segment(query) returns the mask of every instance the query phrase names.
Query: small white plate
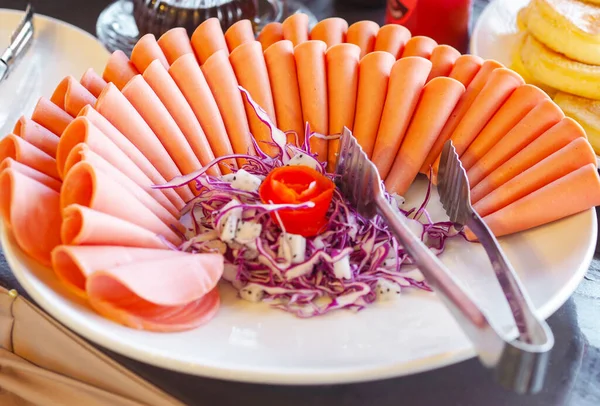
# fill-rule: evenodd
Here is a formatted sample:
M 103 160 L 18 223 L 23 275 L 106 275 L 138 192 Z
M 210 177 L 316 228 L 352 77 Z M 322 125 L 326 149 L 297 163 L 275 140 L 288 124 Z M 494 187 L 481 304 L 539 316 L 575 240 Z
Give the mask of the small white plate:
M 472 33 L 470 45 L 470 53 L 481 57 L 484 59 L 493 59 L 501 63 L 510 68 L 512 61 L 512 50 L 516 46 L 518 38 L 517 17 L 519 10 L 528 5 L 531 0 L 494 0 L 483 11 Z M 600 156 L 597 155 L 597 163 L 600 167 Z
M 22 253 L 7 230 L 2 227 L 1 240 L 7 260 L 21 285 L 49 313 L 67 326 L 95 343 L 137 360 L 165 368 L 202 376 L 248 382 L 278 384 L 327 384 L 366 381 L 400 376 L 434 369 L 461 361 L 474 356 L 474 349 L 441 302 L 431 293 L 412 291 L 401 294 L 397 301 L 376 304 L 360 312 L 341 311 L 311 319 L 301 319 L 263 304 L 253 304 L 237 299 L 231 287 L 222 286 L 222 306 L 217 316 L 209 324 L 192 331 L 169 334 L 152 333 L 125 328 L 97 315 L 81 300 L 70 294 L 58 281 L 51 269 L 41 267 Z M 540 315 L 547 317 L 560 307 L 574 291 L 588 268 L 595 248 L 597 229 L 595 209 L 590 210 L 542 227 L 501 239 L 502 246 L 520 276 Z M 485 253 L 480 245 L 455 238 L 440 258 L 474 295 L 479 303 L 506 330 L 511 329 L 510 314 Z M 411 207 L 421 203 L 427 182 L 420 178 L 409 191 L 406 204 Z M 446 219 L 434 190 L 428 209 L 435 221 Z
M 101 74 L 108 58 L 109 53 L 95 37 L 76 27 L 56 19 L 41 15 L 35 15 L 34 20 L 35 32 L 34 41 L 27 53 L 12 71 L 9 77 L 0 83 L 0 138 L 11 132 L 15 123 L 21 115 L 30 116 L 36 103 L 40 96 L 50 96 L 60 81 L 67 75 L 72 75 L 78 80 L 87 69 L 91 67 Z M 10 37 L 25 14 L 21 11 L 0 9 L 0 53 L 10 44 Z

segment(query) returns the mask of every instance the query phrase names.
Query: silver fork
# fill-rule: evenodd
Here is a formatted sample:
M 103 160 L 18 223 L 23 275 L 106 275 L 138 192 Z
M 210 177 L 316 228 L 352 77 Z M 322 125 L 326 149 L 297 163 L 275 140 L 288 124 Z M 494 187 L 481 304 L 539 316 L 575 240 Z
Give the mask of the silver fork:
M 405 217 L 386 200 L 381 179 L 375 166 L 367 157 L 348 129 L 344 128 L 340 141 L 335 171 L 337 185 L 342 193 L 356 208 L 359 213 L 369 219 L 378 214 L 384 219 L 398 240 L 402 244 L 436 293 L 442 300 L 473 344 L 483 365 L 494 369 L 501 384 L 518 393 L 535 393 L 541 389 L 546 368 L 547 354 L 553 344 L 553 338 L 546 324 L 538 324 L 539 332 L 536 337 L 544 336 L 548 338 L 545 344 L 509 341 L 496 331 L 483 311 L 432 251 L 413 233 L 407 225 Z
M 34 11 L 32 5 L 28 3 L 24 16 L 14 31 L 10 39 L 10 44 L 0 56 L 0 83 L 4 79 L 8 77 L 11 71 L 18 61 L 26 52 L 29 48 L 32 42 L 34 33 L 34 27 L 33 23 Z

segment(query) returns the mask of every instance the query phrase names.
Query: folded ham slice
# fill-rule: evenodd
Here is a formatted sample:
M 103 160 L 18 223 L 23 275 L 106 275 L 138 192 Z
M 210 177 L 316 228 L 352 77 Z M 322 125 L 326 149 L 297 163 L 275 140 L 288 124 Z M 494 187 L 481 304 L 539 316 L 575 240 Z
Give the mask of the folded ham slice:
M 461 55 L 456 61 L 448 77 L 450 77 L 459 81 L 468 88 L 471 82 L 479 71 L 484 61 L 481 57 L 474 55 Z
M 346 20 L 338 17 L 330 17 L 332 18 L 327 18 L 320 21 L 313 27 L 310 33 L 310 40 L 319 40 L 325 42 L 328 49 L 334 45 L 341 44 L 346 42 L 346 36 L 349 26 Z
M 197 58 L 202 66 L 208 58 L 218 51 L 222 50 L 228 55 L 228 49 L 220 23 L 218 18 L 213 17 L 208 19 L 198 26 L 191 37 L 191 44 Z
M 155 214 L 134 196 L 132 192 L 128 190 L 104 172 L 97 169 L 88 162 L 79 162 L 69 170 L 64 180 L 60 197 L 61 209 L 73 204 L 77 204 L 112 215 L 145 228 L 156 234 L 161 235 L 173 244 L 181 243 L 181 238 Z
M 154 233 L 133 223 L 121 219 L 74 203 L 62 210 L 63 219 L 61 227 L 61 240 L 64 245 L 100 245 L 163 249 L 167 248 L 167 244 Z
M 56 88 L 50 100 L 62 109 L 72 116 L 76 116 L 83 107 L 87 105 L 94 105 L 96 101 L 96 97 L 72 76 L 68 76 L 62 80 Z
M 28 142 L 24 139 L 13 134 L 10 134 L 0 140 L 0 161 L 7 158 L 11 158 L 21 163 L 39 171 L 57 180 L 61 179 L 57 170 L 56 160 L 52 157 Z
M 185 28 L 181 27 L 176 27 L 169 30 L 160 37 L 157 42 L 165 56 L 169 65 L 176 61 L 180 57 L 187 54 L 193 54 L 193 50 L 190 41 L 190 39 Z M 162 64 L 159 59 L 159 63 Z
M 23 116 L 17 121 L 13 130 L 13 133 L 41 150 L 52 157 L 56 157 L 57 150 L 59 141 L 59 137 L 44 127 L 32 120 Z
M 50 265 L 50 253 L 60 242 L 61 215 L 59 206 L 60 200 L 58 192 L 18 171 L 10 167 L 0 171 L 0 213 L 5 223 L 11 230 L 18 245 L 24 252 L 43 265 Z
M 131 53 L 131 61 L 136 68 L 138 72 L 143 73 L 150 64 L 155 60 L 159 60 L 162 65 L 168 70 L 169 64 L 154 35 L 150 33 L 143 36 L 138 40 Z
M 258 36 L 258 41 L 261 43 L 263 51 L 265 51 L 272 45 L 280 41 L 284 40 L 283 33 L 283 27 L 281 23 L 277 22 L 271 22 L 264 26 Z
M 363 21 L 359 21 L 353 24 L 347 29 L 346 42 L 357 45 L 361 50 L 360 58 L 362 59 L 364 56 L 374 51 L 377 36 L 380 28 L 378 24 L 373 21 L 365 20 Z
M 235 49 L 240 46 L 248 42 L 254 42 L 255 38 L 253 29 L 252 24 L 250 20 L 245 19 L 237 22 L 228 28 L 224 35 L 230 54 Z M 262 53 L 262 47 L 261 50 Z
M 20 173 L 49 187 L 59 193 L 62 183 L 62 182 L 26 165 L 19 162 L 9 157 L 1 161 L 0 162 L 0 172 L 7 168 L 11 168 L 16 172 Z
M 139 73 L 139 72 L 124 52 L 118 50 L 112 53 L 106 65 L 102 76 L 105 81 L 114 84 L 118 89 L 122 89 L 130 79 Z M 95 97 L 100 97 L 100 93 L 99 95 Z
M 53 265 L 56 272 L 72 290 L 83 296 L 87 296 L 92 307 L 105 317 L 129 327 L 154 331 L 178 331 L 196 327 L 210 320 L 217 312 L 219 305 L 219 295 L 216 286 L 223 272 L 223 257 L 216 254 L 191 254 L 173 251 L 151 249 L 120 247 L 84 247 L 58 246 L 53 253 Z
M 456 61 L 461 55 L 459 51 L 452 47 L 447 45 L 438 45 L 433 50 L 430 59 L 432 63 L 432 69 L 428 78 L 429 81 L 436 77 L 447 77 L 452 70 Z
M 399 59 L 401 56 L 406 44 L 411 37 L 411 34 L 409 30 L 403 26 L 396 24 L 387 24 L 380 28 L 377 34 L 374 51 L 383 51 L 391 53 L 395 59 Z
M 41 97 L 37 103 L 32 114 L 32 120 L 54 133 L 55 135 L 60 136 L 66 127 L 74 118 L 58 106 L 45 97 Z
M 97 98 L 105 87 L 107 83 L 100 75 L 97 74 L 93 68 L 89 68 L 82 76 L 80 82 L 93 96 Z
M 291 41 L 294 47 L 302 43 L 307 41 L 309 36 L 309 22 L 307 14 L 298 13 L 290 16 L 285 19 L 282 24 L 283 34 L 284 39 Z
M 437 45 L 438 45 L 436 41 L 429 37 L 423 36 L 416 36 L 409 39 L 406 44 L 403 50 L 401 58 L 405 58 L 410 56 L 419 57 L 430 59 L 433 51 Z

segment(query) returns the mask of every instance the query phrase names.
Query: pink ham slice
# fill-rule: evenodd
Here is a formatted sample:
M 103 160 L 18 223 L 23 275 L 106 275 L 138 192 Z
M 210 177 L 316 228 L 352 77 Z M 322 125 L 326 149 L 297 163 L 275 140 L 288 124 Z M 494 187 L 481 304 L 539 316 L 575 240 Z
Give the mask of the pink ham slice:
M 310 33 L 310 40 L 319 40 L 325 42 L 328 49 L 335 45 L 347 42 L 346 41 L 346 36 L 349 26 L 347 20 L 337 17 L 330 17 L 332 18 L 327 18 L 320 21 L 313 27 Z
M 400 58 L 406 44 L 411 37 L 411 34 L 409 30 L 403 26 L 395 24 L 387 24 L 380 28 L 377 34 L 374 51 L 383 51 L 391 53 L 394 57 L 396 59 Z
M 41 97 L 36 105 L 32 114 L 32 120 L 49 130 L 56 135 L 60 136 L 66 127 L 74 118 L 62 109 L 45 97 Z
M 174 216 L 141 187 L 108 162 L 103 158 L 94 152 L 85 144 L 81 143 L 76 145 L 71 151 L 67 159 L 67 168 L 66 173 L 79 162 L 86 162 L 92 166 L 96 171 L 100 171 L 107 175 L 114 181 L 126 189 L 140 202 L 155 214 L 167 226 L 175 228 L 183 229 L 177 219 L 178 216 Z
M 198 60 L 202 66 L 214 53 L 215 53 L 221 50 L 228 54 L 228 49 L 224 35 L 219 20 L 214 17 L 205 21 L 197 27 L 191 37 L 191 43 Z
M 176 61 L 180 57 L 187 54 L 193 54 L 193 50 L 191 46 L 190 39 L 185 28 L 181 27 L 177 27 L 171 29 L 162 35 L 157 41 L 166 58 L 169 65 Z M 162 66 L 162 63 L 159 59 L 159 62 Z
M 56 88 L 50 100 L 62 109 L 72 116 L 76 116 L 83 107 L 87 105 L 94 105 L 96 101 L 96 97 L 90 92 L 72 76 L 68 76 L 62 80 Z
M 177 166 L 181 174 L 185 175 L 193 172 L 203 167 L 194 153 L 187 140 L 166 108 L 160 99 L 141 75 L 137 75 L 122 89 L 122 93 L 145 121 L 167 151 L 173 161 Z
M 7 168 L 10 168 L 16 172 L 20 173 L 34 180 L 39 182 L 48 187 L 56 191 L 56 192 L 60 192 L 62 182 L 47 175 L 39 171 L 21 163 L 9 157 L 10 158 L 6 158 L 0 162 L 0 172 Z
M 283 27 L 281 23 L 277 22 L 271 22 L 264 26 L 258 36 L 258 40 L 261 44 L 264 51 L 272 45 L 280 41 L 284 40 L 283 33 Z
M 55 159 L 41 150 L 20 137 L 10 134 L 0 140 L 0 162 L 6 158 L 11 158 L 21 163 L 39 171 L 55 179 L 60 179 Z
M 130 79 L 139 73 L 139 72 L 124 52 L 117 50 L 110 57 L 106 65 L 102 76 L 105 81 L 114 84 L 118 89 L 122 89 Z M 100 95 L 96 96 L 100 98 Z
M 131 61 L 136 68 L 138 72 L 143 73 L 150 64 L 155 60 L 159 60 L 164 67 L 168 69 L 169 64 L 156 39 L 153 34 L 147 34 L 140 38 L 134 47 L 131 54 Z
M 230 141 L 228 137 L 226 128 L 218 106 L 207 82 L 194 56 L 189 54 L 181 57 L 173 63 L 169 70 L 170 75 L 174 80 L 194 113 L 208 139 L 211 149 L 216 157 L 220 157 L 233 154 L 233 149 Z M 231 172 L 226 165 L 219 167 L 223 173 L 227 173 Z M 235 160 L 228 160 L 227 164 L 237 167 Z
M 108 83 L 99 75 L 92 69 L 94 68 L 89 68 L 82 76 L 80 82 L 94 97 L 98 97 L 106 85 Z
M 224 35 L 230 54 L 235 49 L 240 46 L 248 42 L 253 42 L 255 39 L 253 28 L 250 20 L 245 19 L 237 22 L 228 28 Z M 262 46 L 261 49 L 262 52 Z
M 108 120 L 137 147 L 159 172 L 164 178 L 170 180 L 181 175 L 180 171 L 170 156 L 165 148 L 141 115 L 137 112 L 135 108 L 119 90 L 113 84 L 108 84 L 96 103 L 95 109 Z M 190 189 L 186 187 L 177 189 L 178 194 L 186 201 L 192 200 L 193 195 Z
M 47 129 L 30 119 L 23 116 L 17 121 L 13 130 L 13 133 L 41 150 L 52 157 L 56 157 L 57 148 L 58 148 L 59 137 Z
M 65 208 L 62 212 L 63 219 L 61 229 L 61 239 L 63 244 L 70 245 L 111 245 L 143 248 L 166 249 L 167 245 L 157 235 L 146 229 L 130 222 L 118 218 L 77 204 L 73 204 Z
M 164 105 L 185 137 L 192 150 L 202 165 L 205 166 L 215 159 L 215 156 L 204 132 L 192 109 L 175 82 L 161 63 L 157 59 L 148 66 L 144 73 L 143 77 Z M 218 177 L 221 173 L 215 164 L 206 172 L 210 175 Z
M 88 162 L 79 162 L 69 170 L 64 180 L 60 197 L 61 209 L 73 204 L 77 204 L 112 215 L 145 228 L 156 234 L 161 235 L 169 241 L 175 244 L 181 243 L 180 237 L 176 234 L 156 215 L 135 197 L 135 195 L 105 173 L 97 169 Z
M 196 327 L 210 320 L 217 312 L 219 305 L 219 295 L 216 286 L 223 272 L 223 257 L 215 254 L 191 254 L 174 251 L 120 247 L 80 247 L 60 246 L 53 251 L 53 264 L 56 271 L 72 290 L 83 296 L 87 296 L 93 308 L 107 318 L 130 327 L 155 331 L 178 331 Z
M 50 253 L 60 242 L 61 215 L 59 206 L 60 196 L 58 192 L 14 169 L 9 167 L 0 172 L 0 213 L 5 223 L 11 229 L 17 243 L 22 250 L 34 259 L 44 265 L 50 265 Z
M 79 117 L 84 117 L 99 130 L 102 134 L 116 145 L 121 150 L 103 157 L 117 167 L 124 173 L 143 187 L 148 187 L 153 184 L 160 185 L 167 182 L 152 164 L 140 151 L 137 147 L 118 130 L 103 116 L 90 106 L 86 106 L 80 113 Z M 181 210 L 185 204 L 181 197 L 172 189 L 162 189 L 161 191 L 178 210 Z M 104 140 L 97 144 L 91 144 L 88 138 L 88 143 L 98 154 L 103 148 L 102 144 Z M 90 131 L 86 122 L 80 124 L 83 128 L 76 130 L 85 132 Z M 164 200 L 156 196 L 155 197 L 159 202 L 163 202 Z M 162 204 L 169 209 L 170 205 Z M 124 153 L 127 159 L 122 159 Z M 77 141 L 73 146 L 82 141 Z

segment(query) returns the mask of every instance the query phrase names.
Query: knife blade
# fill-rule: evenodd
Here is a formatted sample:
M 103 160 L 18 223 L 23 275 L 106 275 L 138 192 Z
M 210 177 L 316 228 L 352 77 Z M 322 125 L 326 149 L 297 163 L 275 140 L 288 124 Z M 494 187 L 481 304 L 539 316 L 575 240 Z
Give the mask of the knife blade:
M 34 12 L 33 7 L 29 4 L 26 10 L 23 18 L 11 36 L 9 45 L 0 57 L 0 82 L 7 78 L 11 70 L 19 59 L 23 56 L 32 43 L 34 33 L 33 18 Z

